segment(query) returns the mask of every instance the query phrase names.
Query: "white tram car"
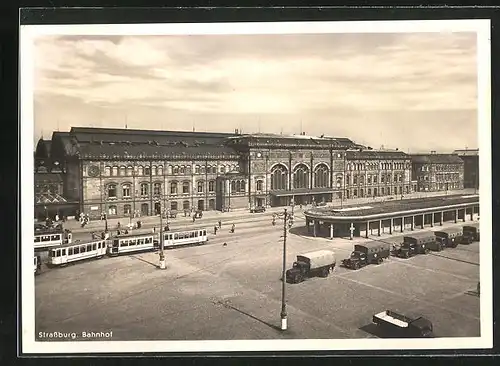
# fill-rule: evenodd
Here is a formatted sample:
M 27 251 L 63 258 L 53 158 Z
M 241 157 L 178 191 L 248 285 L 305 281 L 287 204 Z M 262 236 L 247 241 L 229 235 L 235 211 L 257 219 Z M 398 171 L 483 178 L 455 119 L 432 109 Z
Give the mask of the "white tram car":
M 204 244 L 208 241 L 207 230 L 205 229 L 198 229 L 196 230 L 185 231 L 179 232 L 169 232 L 163 233 L 164 241 L 164 248 L 170 249 L 181 246 L 194 245 L 200 245 Z
M 155 250 L 158 246 L 157 235 L 152 233 L 150 234 L 134 234 L 122 235 L 112 238 L 111 242 L 108 247 L 108 256 L 116 256 L 123 253 L 135 252 L 151 250 Z
M 49 252 L 49 264 L 53 266 L 60 266 L 68 263 L 75 262 L 91 258 L 102 258 L 107 252 L 106 240 L 93 240 L 95 241 L 83 242 L 78 242 L 67 244 L 57 248 L 52 248 Z
M 56 246 L 60 246 L 66 244 L 72 243 L 72 234 L 70 231 L 58 230 L 48 230 L 34 234 L 34 249 L 45 249 Z

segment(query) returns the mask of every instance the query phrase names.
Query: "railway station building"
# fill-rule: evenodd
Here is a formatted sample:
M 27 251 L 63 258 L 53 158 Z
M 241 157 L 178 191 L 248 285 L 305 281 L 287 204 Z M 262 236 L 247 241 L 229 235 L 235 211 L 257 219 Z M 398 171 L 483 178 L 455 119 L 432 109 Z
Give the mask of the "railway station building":
M 473 188 L 477 190 L 479 189 L 479 149 L 465 149 L 461 150 L 456 150 L 452 152 L 460 157 L 464 164 L 464 188 Z
M 479 215 L 479 195 L 466 196 L 452 195 L 438 197 L 414 199 L 407 199 L 390 202 L 380 202 L 360 207 L 330 208 L 317 207 L 305 212 L 307 232 L 311 235 L 331 238 L 338 237 L 347 237 L 351 239 L 363 236 L 367 238 L 371 235 L 376 235 L 410 232 L 417 228 L 440 226 L 445 222 L 450 221 L 454 222 L 472 220 Z
M 411 156 L 396 150 L 374 150 L 356 143 L 348 138 L 320 137 L 304 135 L 259 134 L 224 133 L 93 128 L 74 127 L 68 132 L 54 132 L 51 140 L 40 140 L 35 153 L 35 177 L 41 174 L 40 168 L 45 164 L 57 165 L 62 182 L 62 193 L 57 193 L 68 202 L 78 202 L 74 213 L 84 212 L 94 219 L 105 213 L 109 217 L 133 217 L 155 215 L 161 211 L 232 210 L 276 206 L 308 204 L 320 205 L 338 199 L 403 195 L 414 191 L 416 187 L 412 178 Z
M 417 183 L 417 190 L 421 192 L 429 192 L 455 190 L 459 190 L 464 188 L 464 161 L 456 154 L 439 154 L 432 152 L 429 154 L 415 154 L 411 155 L 412 167 L 412 174 Z

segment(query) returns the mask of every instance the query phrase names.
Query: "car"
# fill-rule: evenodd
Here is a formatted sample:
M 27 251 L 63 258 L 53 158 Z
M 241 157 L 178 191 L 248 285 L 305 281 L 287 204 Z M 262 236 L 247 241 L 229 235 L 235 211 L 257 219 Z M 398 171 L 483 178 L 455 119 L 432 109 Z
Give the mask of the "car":
M 265 207 L 263 206 L 258 206 L 256 207 L 252 209 L 251 208 L 251 213 L 261 213 L 266 211 Z

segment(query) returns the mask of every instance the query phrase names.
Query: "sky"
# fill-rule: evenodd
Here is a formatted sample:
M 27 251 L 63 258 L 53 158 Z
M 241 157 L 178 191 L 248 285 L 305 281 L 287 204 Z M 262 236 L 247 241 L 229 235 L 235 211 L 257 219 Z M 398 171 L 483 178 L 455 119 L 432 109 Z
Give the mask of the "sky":
M 71 127 L 99 127 L 145 129 L 186 130 L 232 132 L 237 128 L 244 133 L 271 133 L 321 135 L 350 138 L 356 142 L 375 148 L 396 148 L 411 152 L 441 151 L 450 152 L 458 148 L 478 148 L 477 108 L 477 45 L 475 33 L 395 33 L 252 35 L 138 36 L 40 36 L 35 40 L 34 121 L 34 143 L 41 137 L 50 139 L 53 131 L 69 131 Z

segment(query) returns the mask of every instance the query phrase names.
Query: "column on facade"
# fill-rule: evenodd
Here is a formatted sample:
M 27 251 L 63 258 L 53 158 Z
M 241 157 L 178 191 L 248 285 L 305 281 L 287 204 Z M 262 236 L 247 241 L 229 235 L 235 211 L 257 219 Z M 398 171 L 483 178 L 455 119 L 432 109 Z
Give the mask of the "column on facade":
M 405 216 L 401 217 L 401 221 L 400 232 L 402 233 L 404 231 L 404 227 L 405 217 L 403 217 Z
M 310 232 L 310 221 L 307 217 L 305 221 L 306 223 L 307 232 Z
M 393 230 L 394 220 L 395 219 L 391 218 L 390 221 L 389 233 L 392 234 Z
M 317 224 L 316 220 L 313 219 L 313 236 L 316 237 L 317 235 Z
M 366 223 L 366 227 L 365 238 L 368 238 L 369 234 L 370 227 L 370 223 L 368 220 Z
M 378 236 L 381 236 L 382 222 L 381 218 L 378 222 Z
M 457 208 L 455 211 L 455 215 L 454 222 L 457 223 L 458 221 L 459 211 Z
M 333 241 L 334 231 L 333 224 L 330 224 L 330 239 L 332 239 Z
M 466 222 L 467 208 L 464 208 L 464 211 L 463 222 Z
M 411 217 L 411 231 L 413 231 L 415 227 L 415 217 L 413 214 Z
M 425 214 L 422 214 L 422 221 L 421 228 L 424 229 L 425 225 Z
M 474 214 L 475 208 L 473 205 L 471 208 L 471 221 L 474 220 Z
M 434 225 L 434 214 L 436 213 L 432 212 L 431 213 L 431 217 L 430 224 L 432 228 Z
M 351 221 L 350 228 L 350 240 L 353 240 L 353 235 L 355 228 L 354 229 L 354 225 Z
M 440 216 L 440 226 L 444 225 L 443 224 L 444 218 L 444 211 L 441 211 Z

